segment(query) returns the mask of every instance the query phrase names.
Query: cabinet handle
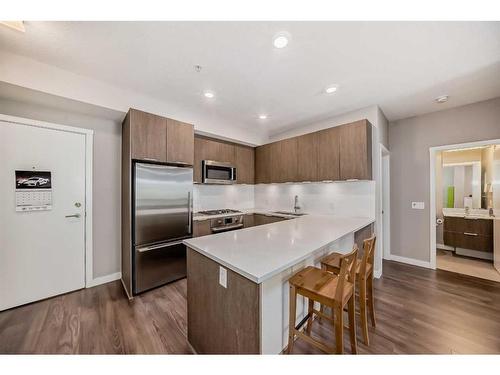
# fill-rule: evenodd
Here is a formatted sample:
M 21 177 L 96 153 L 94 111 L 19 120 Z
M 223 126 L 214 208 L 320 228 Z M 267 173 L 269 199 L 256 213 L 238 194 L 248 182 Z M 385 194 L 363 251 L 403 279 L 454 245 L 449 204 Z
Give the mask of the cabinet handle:
M 469 236 L 478 236 L 478 234 L 476 233 L 465 232 L 462 234 Z

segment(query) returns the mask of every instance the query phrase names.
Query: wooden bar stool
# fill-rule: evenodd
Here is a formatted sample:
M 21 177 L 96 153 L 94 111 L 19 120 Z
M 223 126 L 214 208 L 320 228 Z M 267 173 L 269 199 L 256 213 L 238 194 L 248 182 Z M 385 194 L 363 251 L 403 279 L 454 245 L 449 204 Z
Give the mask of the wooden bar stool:
M 347 304 L 348 310 L 351 350 L 353 354 L 357 353 L 354 291 L 355 293 L 355 277 L 358 246 L 354 246 L 352 252 L 344 256 L 341 260 L 339 274 L 335 275 L 324 270 L 309 266 L 292 276 L 289 281 L 290 289 L 289 334 L 287 353 L 292 353 L 295 336 L 302 338 L 313 345 L 328 353 L 343 354 L 343 311 Z M 311 330 L 314 314 L 332 321 L 335 332 L 336 342 L 335 349 L 311 337 Z M 297 294 L 308 297 L 308 315 L 295 327 L 296 313 L 296 304 Z M 330 317 L 315 309 L 314 304 L 315 300 L 322 305 L 328 306 L 336 313 Z M 307 322 L 305 333 L 299 330 Z
M 359 300 L 361 324 L 363 333 L 364 343 L 369 346 L 367 311 L 369 309 L 372 326 L 376 326 L 374 306 L 373 279 L 374 259 L 376 236 L 372 237 L 364 240 L 363 245 L 363 257 L 357 262 L 356 277 L 359 287 Z M 341 268 L 341 262 L 343 257 L 348 256 L 338 253 L 332 253 L 321 260 L 322 269 L 331 272 L 336 275 L 340 274 Z M 322 305 L 320 310 L 324 313 L 324 308 Z

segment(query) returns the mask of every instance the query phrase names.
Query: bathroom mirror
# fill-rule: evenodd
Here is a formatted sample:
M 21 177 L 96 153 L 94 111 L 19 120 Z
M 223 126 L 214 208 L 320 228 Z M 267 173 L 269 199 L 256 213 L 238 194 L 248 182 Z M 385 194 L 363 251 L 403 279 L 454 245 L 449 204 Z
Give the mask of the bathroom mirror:
M 442 208 L 462 208 L 479 209 L 500 208 L 500 188 L 499 184 L 500 174 L 500 145 L 491 145 L 466 149 L 443 151 L 441 157 L 442 175 L 441 173 Z M 494 176 L 498 176 L 495 180 Z

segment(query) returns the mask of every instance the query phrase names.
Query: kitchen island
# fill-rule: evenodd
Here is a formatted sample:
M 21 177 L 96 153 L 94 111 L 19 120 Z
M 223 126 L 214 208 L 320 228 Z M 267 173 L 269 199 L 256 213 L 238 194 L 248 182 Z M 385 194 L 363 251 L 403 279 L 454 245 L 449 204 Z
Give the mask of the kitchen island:
M 308 265 L 319 266 L 319 259 L 334 251 L 349 253 L 355 240 L 355 234 L 373 223 L 373 218 L 341 217 L 326 215 L 308 215 L 298 218 L 244 229 L 185 240 L 187 248 L 188 340 L 198 353 L 278 354 L 286 347 L 288 331 L 288 280 L 293 273 Z M 297 304 L 297 322 L 306 315 L 304 300 L 298 299 Z

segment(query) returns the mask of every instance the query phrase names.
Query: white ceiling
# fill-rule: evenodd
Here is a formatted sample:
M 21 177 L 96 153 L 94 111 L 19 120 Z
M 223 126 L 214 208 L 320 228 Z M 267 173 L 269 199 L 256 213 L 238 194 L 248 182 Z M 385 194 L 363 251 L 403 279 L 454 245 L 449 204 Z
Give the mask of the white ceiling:
M 0 48 L 48 64 L 172 103 L 184 106 L 199 116 L 207 116 L 248 129 L 265 131 L 272 134 L 377 103 L 390 121 L 500 96 L 500 22 L 26 22 L 26 34 L 0 27 Z M 272 46 L 273 35 L 284 30 L 291 34 L 289 46 L 281 51 Z M 333 83 L 341 85 L 335 95 L 324 95 L 321 90 Z M 433 98 L 443 94 L 451 95 L 449 102 L 441 105 L 434 103 Z M 201 95 L 206 88 L 216 93 L 216 100 L 208 100 Z M 270 117 L 264 121 L 257 119 L 259 113 L 267 113 Z M 200 73 L 194 72 L 195 63 L 204 67 Z

